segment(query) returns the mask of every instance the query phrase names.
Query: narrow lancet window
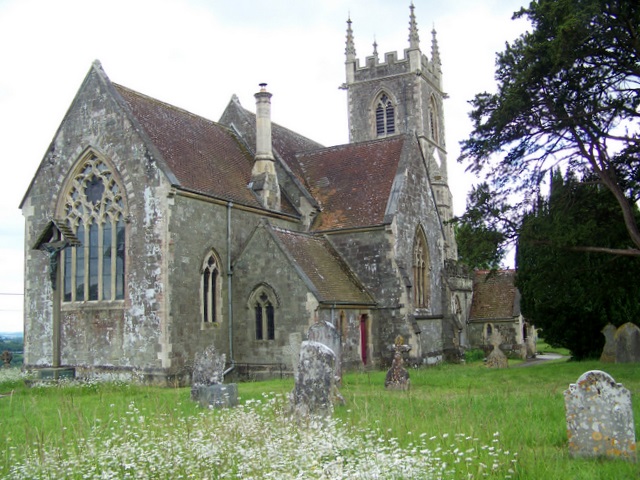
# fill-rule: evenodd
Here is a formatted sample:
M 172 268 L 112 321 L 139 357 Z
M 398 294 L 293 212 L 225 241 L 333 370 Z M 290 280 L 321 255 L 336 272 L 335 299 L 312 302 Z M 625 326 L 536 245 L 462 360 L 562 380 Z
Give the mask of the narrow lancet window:
M 277 297 L 271 288 L 266 285 L 260 285 L 251 295 L 249 301 L 249 307 L 253 310 L 255 317 L 255 340 L 275 340 L 276 334 L 276 315 Z
M 413 256 L 413 271 L 414 283 L 413 287 L 414 291 L 414 306 L 417 308 L 424 308 L 429 306 L 430 293 L 430 278 L 429 280 L 430 267 L 429 254 L 425 236 L 423 230 L 419 228 L 414 241 Z
M 208 255 L 203 266 L 202 277 L 202 293 L 203 315 L 203 322 L 208 323 L 213 323 L 218 321 L 218 297 L 220 292 L 218 263 L 213 252 Z

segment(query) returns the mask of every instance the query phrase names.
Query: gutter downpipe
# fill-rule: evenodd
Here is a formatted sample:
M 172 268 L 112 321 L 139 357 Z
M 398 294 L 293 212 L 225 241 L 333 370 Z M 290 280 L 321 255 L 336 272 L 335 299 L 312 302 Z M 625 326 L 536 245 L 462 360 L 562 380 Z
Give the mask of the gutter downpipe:
M 227 204 L 227 275 L 228 283 L 227 287 L 228 291 L 228 329 L 229 351 L 229 355 L 230 367 L 223 372 L 223 378 L 235 368 L 235 363 L 233 351 L 233 321 L 232 290 L 231 252 L 231 208 L 233 207 L 233 203 L 229 201 Z

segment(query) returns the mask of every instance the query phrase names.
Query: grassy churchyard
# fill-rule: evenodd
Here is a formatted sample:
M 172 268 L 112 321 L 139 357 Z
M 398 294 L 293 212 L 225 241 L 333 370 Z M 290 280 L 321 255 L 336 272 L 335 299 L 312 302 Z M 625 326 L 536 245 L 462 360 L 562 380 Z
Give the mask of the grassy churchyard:
M 306 479 L 432 478 L 555 479 L 640 479 L 640 464 L 600 459 L 580 460 L 568 457 L 563 391 L 584 372 L 595 369 L 604 370 L 631 391 L 636 427 L 640 424 L 640 372 L 638 364 L 602 364 L 598 362 L 547 361 L 521 369 L 514 361 L 508 369 L 490 371 L 479 361 L 464 365 L 446 365 L 412 370 L 410 391 L 385 391 L 384 372 L 346 373 L 341 391 L 347 405 L 337 407 L 332 419 L 321 422 L 295 422 L 288 416 L 286 394 L 294 388 L 292 379 L 239 384 L 241 407 L 225 410 L 205 410 L 191 402 L 189 388 L 165 389 L 119 384 L 93 383 L 27 387 L 17 369 L 0 370 L 0 409 L 2 444 L 0 478 L 56 479 L 129 478 L 177 479 L 181 478 Z

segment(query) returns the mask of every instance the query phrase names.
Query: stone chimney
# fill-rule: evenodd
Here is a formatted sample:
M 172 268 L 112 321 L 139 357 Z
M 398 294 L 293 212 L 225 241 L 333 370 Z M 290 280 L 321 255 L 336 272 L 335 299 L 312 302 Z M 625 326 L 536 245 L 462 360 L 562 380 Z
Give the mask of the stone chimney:
M 273 210 L 280 210 L 281 204 L 281 200 L 280 191 L 275 166 L 275 161 L 272 149 L 271 106 L 270 101 L 272 94 L 266 91 L 266 83 L 260 84 L 260 91 L 254 95 L 256 99 L 256 151 L 254 164 L 251 177 L 251 187 L 258 197 L 264 207 Z

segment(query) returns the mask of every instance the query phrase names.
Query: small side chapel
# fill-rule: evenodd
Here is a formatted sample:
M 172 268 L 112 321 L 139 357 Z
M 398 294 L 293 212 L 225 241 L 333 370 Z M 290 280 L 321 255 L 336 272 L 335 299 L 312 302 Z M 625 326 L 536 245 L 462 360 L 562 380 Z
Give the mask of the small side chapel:
M 410 5 L 409 44 L 401 59 L 394 51 L 379 58 L 377 49 L 361 63 L 356 55 L 351 19 L 347 21 L 345 90 L 348 104 L 349 144 L 326 147 L 271 121 L 271 95 L 263 83 L 256 95 L 255 114 L 233 96 L 217 123 L 111 82 L 99 62 L 94 62 L 54 137 L 20 205 L 25 219 L 25 366 L 29 369 L 71 369 L 76 376 L 111 375 L 140 378 L 156 384 L 188 384 L 195 354 L 212 345 L 227 358 L 228 372 L 267 375 L 291 369 L 292 340 L 303 338 L 314 321 L 331 322 L 341 335 L 343 369 L 384 366 L 392 361 L 394 339 L 401 334 L 411 347 L 408 357 L 415 365 L 457 360 L 467 343 L 467 316 L 471 304 L 472 278 L 457 263 L 457 249 L 452 227 L 446 223 L 452 216 L 452 196 L 448 185 L 441 63 L 435 30 L 432 34 L 429 57 L 421 48 L 414 5 Z

